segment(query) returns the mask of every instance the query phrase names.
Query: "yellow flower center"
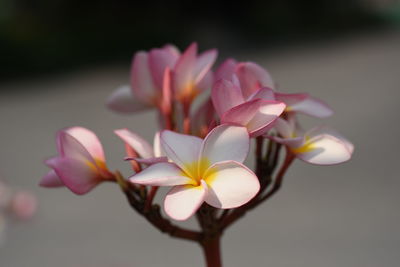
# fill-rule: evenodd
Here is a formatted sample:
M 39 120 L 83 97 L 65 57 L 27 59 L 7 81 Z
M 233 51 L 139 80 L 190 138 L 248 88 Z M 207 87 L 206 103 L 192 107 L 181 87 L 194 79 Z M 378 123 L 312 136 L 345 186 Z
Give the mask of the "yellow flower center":
M 200 160 L 188 163 L 185 163 L 185 170 L 181 172 L 183 176 L 186 176 L 192 179 L 193 183 L 193 185 L 198 186 L 200 185 L 200 181 L 203 180 L 208 184 L 209 183 L 215 178 L 217 170 L 217 168 L 209 168 L 211 165 L 210 159 L 204 157 L 200 159 Z

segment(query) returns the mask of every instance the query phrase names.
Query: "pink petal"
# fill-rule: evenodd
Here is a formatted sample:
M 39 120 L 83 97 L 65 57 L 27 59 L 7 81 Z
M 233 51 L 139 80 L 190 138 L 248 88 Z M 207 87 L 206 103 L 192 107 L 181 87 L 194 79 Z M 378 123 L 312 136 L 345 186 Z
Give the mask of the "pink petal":
M 214 128 L 206 137 L 202 146 L 201 151 L 201 159 L 205 158 L 209 160 L 210 165 L 221 161 L 232 160 L 239 162 L 243 162 L 247 156 L 249 149 L 250 141 L 248 133 L 246 127 L 241 127 L 224 124 Z
M 176 64 L 175 68 L 174 77 L 174 83 L 175 93 L 179 95 L 183 94 L 187 87 L 192 85 L 194 77 L 194 70 L 196 62 L 197 48 L 197 43 L 192 43 L 181 56 Z
M 131 74 L 131 85 L 133 93 L 136 96 L 144 103 L 152 104 L 153 99 L 158 93 L 153 82 L 153 78 L 150 71 L 149 60 L 147 52 L 140 51 L 135 54 L 132 65 Z
M 291 138 L 293 137 L 295 133 L 295 129 L 293 127 L 294 125 L 289 124 L 289 122 L 281 118 L 278 118 L 275 122 L 274 127 L 277 131 L 279 135 L 280 135 L 284 138 Z
M 191 174 L 191 169 L 189 165 L 197 161 L 199 156 L 201 146 L 203 140 L 197 137 L 181 134 L 169 130 L 165 130 L 161 132 L 161 143 L 163 150 L 167 157 L 175 163 L 183 170 L 189 175 Z
M 165 156 L 165 154 L 162 150 L 160 136 L 160 131 L 156 132 L 156 133 L 154 137 L 153 146 L 153 151 L 154 151 L 153 155 L 156 157 L 160 157 Z
M 233 77 L 236 67 L 237 63 L 235 59 L 229 58 L 223 62 L 217 70 L 215 74 L 215 80 L 218 81 L 222 79 L 229 80 L 229 81 L 232 80 L 232 75 Z
M 292 148 L 298 148 L 304 145 L 305 143 L 305 139 L 303 136 L 299 137 L 287 138 L 282 138 L 274 136 L 269 136 L 268 138 L 275 141 L 276 142 L 289 147 Z
M 55 172 L 54 170 L 50 170 L 42 179 L 39 184 L 40 186 L 45 187 L 51 188 L 56 187 L 63 187 L 64 185 L 63 183 Z
M 177 166 L 175 164 L 166 162 L 161 162 L 163 163 L 159 163 L 151 165 L 145 169 L 129 178 L 131 182 L 139 184 L 155 186 L 168 186 L 181 185 L 192 184 L 193 180 L 188 177 L 183 175 L 183 171 Z
M 243 62 L 238 64 L 236 71 L 236 73 L 240 81 L 241 87 L 243 91 L 243 94 L 246 99 L 252 94 L 260 88 L 265 87 L 274 88 L 274 84 L 272 79 L 268 72 L 260 66 L 255 63 L 251 62 Z
M 199 83 L 206 75 L 209 71 L 214 63 L 217 57 L 218 53 L 216 49 L 212 49 L 207 51 L 206 51 L 201 54 L 197 57 L 194 69 L 194 71 L 193 75 L 195 84 Z
M 72 127 L 66 129 L 65 132 L 70 135 L 78 141 L 89 153 L 94 159 L 103 161 L 104 163 L 105 159 L 104 152 L 101 144 L 97 136 L 91 131 L 85 128 L 81 127 Z
M 212 87 L 214 82 L 214 75 L 212 71 L 208 71 L 204 77 L 197 83 L 195 87 L 198 91 L 199 92 L 207 91 L 211 90 Z
M 198 186 L 186 185 L 176 186 L 171 189 L 168 193 L 165 199 L 164 206 L 165 212 L 172 218 L 176 220 L 185 220 L 192 216 L 204 202 L 204 198 L 206 194 L 207 189 L 207 185 L 203 183 Z
M 64 184 L 67 187 L 76 194 L 81 195 L 89 192 L 102 181 L 98 173 L 96 168 L 90 163 L 79 160 L 72 158 L 58 158 L 52 161 L 53 166 L 52 167 L 60 178 L 60 179 Z
M 287 109 L 289 111 L 301 113 L 311 116 L 322 118 L 328 117 L 333 114 L 333 110 L 323 101 L 316 98 L 312 97 L 307 94 L 289 94 L 277 93 L 276 96 L 277 99 L 284 102 L 288 105 Z
M 263 134 L 269 129 L 273 126 L 273 122 L 282 114 L 286 107 L 286 106 L 283 102 L 273 101 L 263 101 L 260 107 L 257 112 L 247 125 L 247 129 L 248 129 L 252 137 L 258 136 Z
M 71 128 L 67 128 L 62 130 L 61 130 L 57 133 L 57 137 L 56 138 L 59 152 L 62 158 L 63 157 L 67 157 L 72 158 L 83 161 L 88 161 L 94 164 L 95 164 L 95 161 L 87 149 L 74 137 L 66 132 Z M 46 165 L 47 163 L 49 161 L 46 161 Z
M 258 192 L 260 187 L 259 181 L 256 175 L 249 169 L 240 163 L 233 161 L 227 161 L 221 162 L 215 164 L 209 168 L 213 174 L 208 178 L 206 180 L 209 189 L 204 200 L 210 205 L 218 208 L 227 209 L 242 206 L 252 199 Z
M 236 106 L 225 112 L 221 117 L 221 123 L 228 123 L 240 125 L 246 127 L 247 125 L 252 119 L 255 116 L 259 109 L 262 104 L 263 100 L 259 99 L 254 99 L 254 100 L 246 102 L 242 104 Z
M 161 48 L 168 52 L 174 56 L 178 58 L 181 54 L 179 50 L 176 46 L 171 44 L 166 44 L 168 45 L 163 46 L 163 48 Z
M 220 80 L 216 82 L 212 89 L 212 100 L 215 108 L 220 118 L 223 114 L 223 113 L 232 108 L 245 102 L 240 88 L 232 83 L 231 81 L 225 80 Z
M 178 56 L 172 53 L 167 49 L 152 49 L 149 53 L 148 58 L 149 56 L 149 64 L 154 83 L 156 88 L 160 90 L 163 88 L 163 84 L 164 74 L 166 68 L 173 69 L 175 65 L 178 58 Z
M 37 209 L 37 200 L 35 196 L 31 193 L 26 191 L 18 191 L 20 192 L 16 192 L 11 201 L 11 209 L 18 218 L 24 220 L 30 219 L 35 213 Z
M 125 128 L 126 129 L 119 129 L 114 131 L 114 133 L 118 136 L 126 143 L 130 146 L 137 152 L 140 157 L 145 158 L 150 158 L 154 157 L 153 150 L 152 146 L 145 140 L 141 138 L 141 137 Z
M 351 158 L 351 153 L 348 149 L 347 144 L 338 139 L 333 136 L 327 135 L 321 135 L 313 138 L 308 141 L 312 144 L 312 150 L 302 153 L 297 154 L 298 158 L 302 159 L 302 160 L 312 164 L 323 165 L 332 165 L 341 163 L 347 161 Z
M 256 91 L 251 95 L 250 95 L 248 99 L 250 100 L 259 98 L 265 100 L 275 100 L 275 93 L 273 89 L 266 87 L 262 87 Z M 279 100 L 283 102 L 285 101 Z
M 132 95 L 132 91 L 130 87 L 131 86 L 121 86 L 112 93 L 109 97 L 106 102 L 106 104 L 111 110 L 122 113 L 130 113 L 144 110 L 150 108 L 151 106 L 146 103 L 141 102 Z

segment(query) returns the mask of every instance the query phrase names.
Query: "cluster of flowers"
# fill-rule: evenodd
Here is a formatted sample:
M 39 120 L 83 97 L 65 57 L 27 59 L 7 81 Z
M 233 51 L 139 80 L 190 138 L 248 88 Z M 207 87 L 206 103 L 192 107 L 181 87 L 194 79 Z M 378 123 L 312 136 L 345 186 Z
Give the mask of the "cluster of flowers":
M 342 163 L 350 159 L 353 151 L 353 145 L 338 133 L 326 127 L 320 127 L 305 131 L 300 128 L 296 114 L 304 114 L 323 119 L 333 114 L 330 107 L 320 100 L 305 93 L 288 94 L 277 91 L 276 86 L 268 72 L 254 62 L 238 62 L 232 59 L 225 60 L 213 73 L 211 69 L 217 58 L 217 50 L 210 50 L 198 55 L 197 46 L 194 42 L 182 54 L 175 46 L 168 45 L 145 52 L 138 52 L 134 55 L 130 78 L 130 85 L 120 87 L 108 99 L 107 104 L 112 110 L 125 113 L 138 111 L 155 107 L 159 112 L 161 130 L 155 134 L 153 146 L 136 134 L 126 129 L 115 130 L 116 135 L 121 138 L 127 147 L 128 157 L 137 172 L 128 179 L 131 183 L 142 186 L 169 186 L 173 188 L 165 196 L 164 206 L 165 212 L 175 220 L 185 220 L 194 214 L 204 202 L 216 208 L 229 209 L 244 205 L 257 195 L 260 189 L 259 177 L 243 164 L 248 154 L 252 139 L 263 140 L 280 144 L 285 147 L 290 156 L 312 164 L 327 165 Z M 52 169 L 41 181 L 41 185 L 47 187 L 67 186 L 75 194 L 85 194 L 104 181 L 118 181 L 117 172 L 111 172 L 106 166 L 102 145 L 94 133 L 82 127 L 74 127 L 60 130 L 57 135 L 57 147 L 59 155 L 45 162 Z M 204 103 L 196 106 L 199 94 L 211 91 Z

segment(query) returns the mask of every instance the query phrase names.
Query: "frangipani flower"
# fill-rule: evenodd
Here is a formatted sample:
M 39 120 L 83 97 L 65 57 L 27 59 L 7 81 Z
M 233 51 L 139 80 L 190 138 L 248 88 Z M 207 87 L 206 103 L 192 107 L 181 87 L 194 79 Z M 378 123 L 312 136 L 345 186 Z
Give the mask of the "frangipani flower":
M 173 73 L 173 86 L 176 99 L 184 103 L 189 103 L 201 92 L 212 87 L 213 77 L 210 70 L 217 57 L 217 51 L 213 49 L 206 51 L 199 55 L 197 55 L 197 43 L 192 43 L 181 56 L 175 66 Z
M 288 147 L 291 152 L 298 158 L 308 163 L 320 165 L 329 165 L 338 164 L 349 160 L 355 147 L 346 139 L 335 131 L 325 127 L 320 127 L 314 128 L 302 135 L 297 128 L 295 120 L 289 117 L 289 122 L 279 118 L 276 122 L 275 127 L 279 134 L 279 137 L 268 137 Z
M 126 85 L 119 88 L 108 98 L 107 103 L 108 107 L 116 111 L 124 113 L 134 112 L 150 108 L 159 107 L 163 99 L 163 94 L 164 80 L 170 78 L 166 75 L 170 75 L 165 69 L 173 69 L 177 61 L 180 56 L 180 52 L 172 45 L 167 45 L 162 48 L 153 49 L 148 52 L 140 51 L 135 54 L 133 59 L 131 71 L 131 81 L 130 85 Z
M 282 102 L 270 100 L 266 100 L 259 98 L 248 100 L 244 97 L 241 88 L 233 82 L 222 79 L 217 82 L 212 89 L 212 100 L 215 108 L 221 120 L 221 123 L 228 123 L 240 125 L 246 127 L 252 137 L 262 135 L 271 127 L 273 122 L 282 114 L 285 109 L 286 105 Z
M 154 139 L 153 147 L 145 140 L 136 134 L 132 132 L 127 129 L 118 129 L 113 132 L 118 136 L 137 153 L 139 157 L 132 159 L 140 163 L 149 164 L 155 164 L 153 163 L 168 161 L 163 152 L 162 151 L 160 140 L 160 132 L 156 132 Z
M 164 207 L 167 214 L 177 220 L 185 220 L 195 213 L 204 201 L 210 205 L 218 208 L 227 209 L 240 206 L 248 202 L 258 193 L 260 185 L 257 176 L 250 170 L 242 164 L 246 157 L 249 149 L 249 136 L 246 128 L 228 125 L 224 124 L 214 128 L 203 140 L 197 137 L 181 134 L 166 130 L 161 133 L 161 145 L 170 162 L 156 163 L 131 177 L 129 181 L 139 184 L 155 186 L 173 186 L 165 198 Z
M 245 99 L 249 99 L 261 98 L 267 100 L 275 100 L 284 102 L 286 105 L 286 112 L 300 113 L 315 117 L 322 118 L 328 117 L 332 115 L 333 111 L 326 103 L 321 100 L 311 96 L 306 93 L 300 93 L 288 94 L 275 91 L 275 85 L 270 75 L 267 71 L 257 64 L 252 62 L 244 62 L 238 63 L 232 59 L 227 59 L 216 72 L 216 79 L 227 79 L 232 81 L 236 80 L 242 91 L 242 93 Z
M 96 135 L 90 130 L 80 127 L 71 127 L 58 132 L 56 137 L 57 143 L 58 156 L 46 160 L 46 165 L 53 169 L 46 174 L 41 180 L 40 185 L 44 187 L 54 187 L 65 186 L 73 192 L 77 194 L 84 194 L 90 191 L 101 182 L 114 179 L 114 176 L 106 167 L 104 154 L 102 146 Z

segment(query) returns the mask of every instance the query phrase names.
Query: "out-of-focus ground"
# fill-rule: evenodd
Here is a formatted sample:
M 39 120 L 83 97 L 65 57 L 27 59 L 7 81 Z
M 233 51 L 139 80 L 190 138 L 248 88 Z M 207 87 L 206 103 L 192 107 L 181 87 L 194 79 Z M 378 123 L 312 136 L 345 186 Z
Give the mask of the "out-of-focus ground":
M 272 200 L 249 214 L 226 232 L 223 241 L 223 261 L 227 267 L 257 266 L 292 267 L 328 267 L 347 266 L 356 267 L 397 266 L 400 259 L 400 214 L 398 206 L 400 201 L 399 148 L 400 125 L 398 116 L 400 95 L 400 31 L 361 34 L 327 42 L 288 46 L 270 51 L 244 51 L 240 54 L 231 54 L 242 60 L 253 60 L 268 68 L 283 91 L 294 92 L 304 91 L 326 100 L 336 111 L 335 116 L 325 121 L 306 119 L 306 124 L 330 124 L 354 142 L 356 149 L 353 159 L 347 164 L 328 167 L 317 167 L 297 161 L 287 175 L 283 189 Z M 123 145 L 113 134 L 112 129 L 127 127 L 151 140 L 155 128 L 155 115 L 151 112 L 133 116 L 121 116 L 104 109 L 103 102 L 114 88 L 128 81 L 128 67 L 114 67 L 93 69 L 45 79 L 23 80 L 1 84 L 0 99 L 0 173 L 2 178 L 15 185 L 30 189 L 38 195 L 40 207 L 37 215 L 31 222 L 9 226 L 6 241 L 0 249 L 0 267 L 47 267 L 204 266 L 201 251 L 195 244 L 172 239 L 159 233 L 131 210 L 116 186 L 109 184 L 101 186 L 86 196 L 77 197 L 65 189 L 50 190 L 37 187 L 38 180 L 47 170 L 41 161 L 55 153 L 54 133 L 65 126 L 82 125 L 95 131 L 104 144 L 109 167 L 123 169 L 125 176 L 131 172 L 123 160 Z

